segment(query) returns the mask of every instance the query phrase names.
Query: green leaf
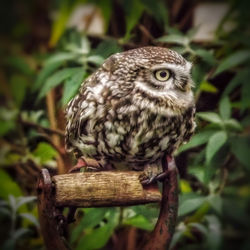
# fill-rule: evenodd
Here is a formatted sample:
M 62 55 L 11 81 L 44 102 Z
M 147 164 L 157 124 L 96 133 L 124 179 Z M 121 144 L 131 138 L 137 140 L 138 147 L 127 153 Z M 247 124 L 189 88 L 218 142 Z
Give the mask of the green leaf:
M 105 31 L 107 31 L 110 21 L 111 14 L 113 10 L 113 8 L 112 1 L 110 0 L 103 0 L 95 2 L 100 8 L 105 22 Z
M 45 142 L 40 142 L 34 151 L 32 152 L 34 156 L 38 157 L 40 159 L 40 163 L 43 164 L 44 164 L 51 160 L 55 157 L 57 156 L 57 151 L 49 144 Z
M 209 139 L 215 132 L 214 130 L 206 130 L 208 131 L 203 131 L 198 133 L 194 135 L 188 143 L 181 146 L 178 152 L 180 152 L 179 153 L 194 147 L 196 147 L 206 143 Z
M 219 112 L 222 119 L 225 120 L 229 119 L 231 116 L 231 104 L 229 99 L 226 95 L 226 97 L 224 97 L 220 100 L 219 107 Z
M 231 138 L 230 142 L 231 148 L 231 152 L 235 155 L 239 162 L 243 164 L 249 171 L 250 169 L 249 153 L 250 151 L 250 137 L 248 136 L 236 136 L 232 138 Z
M 117 213 L 117 209 L 113 208 L 109 208 L 109 209 L 108 213 L 106 217 L 107 223 L 104 223 L 97 228 L 89 231 L 86 231 L 84 235 L 80 240 L 76 248 L 76 250 L 84 250 L 101 249 L 106 245 L 114 230 L 118 223 L 118 217 L 119 213 Z
M 11 236 L 11 238 L 7 239 L 4 243 L 3 247 L 1 248 L 4 250 L 12 250 L 16 249 L 15 246 L 17 242 L 20 239 L 24 239 L 25 237 L 23 236 L 30 232 L 30 230 L 26 228 L 20 228 L 15 231 L 14 232 Z
M 195 176 L 199 181 L 203 183 L 205 179 L 204 180 L 205 175 L 204 168 L 203 166 L 196 166 L 198 167 L 194 167 L 190 168 L 189 173 Z
M 213 157 L 220 148 L 226 143 L 227 139 L 227 135 L 225 131 L 220 131 L 215 133 L 214 133 L 210 138 L 207 145 L 206 150 L 206 164 L 208 165 Z
M 127 217 L 129 218 L 129 215 L 139 214 L 143 216 L 149 220 L 151 221 L 155 220 L 158 216 L 159 212 L 159 207 L 157 206 L 153 206 L 150 204 L 144 204 L 146 205 L 141 205 L 131 206 L 127 208 L 124 208 L 124 214 L 128 213 L 126 214 L 128 215 Z
M 196 51 L 195 49 L 195 54 L 197 55 L 204 61 L 211 65 L 215 65 L 216 64 L 216 60 L 214 56 L 210 51 L 203 49 L 197 49 Z
M 73 76 L 65 81 L 63 93 L 63 96 L 61 100 L 63 105 L 67 104 L 72 97 L 76 94 L 86 74 L 85 70 L 83 69 L 79 69 L 79 72 L 78 72 Z
M 203 225 L 199 223 L 194 223 L 196 222 L 192 223 L 189 223 L 188 225 L 197 229 L 198 229 L 198 231 L 202 233 L 202 234 L 206 236 L 208 232 L 207 228 Z
M 76 250 L 85 250 L 100 249 L 105 246 L 113 232 L 110 227 L 109 224 L 107 224 L 92 231 L 94 232 L 88 232 L 80 239 L 79 243 L 76 248 Z
M 11 131 L 13 131 L 15 129 L 16 125 L 17 124 L 13 121 L 2 121 L 0 118 L 0 136 L 4 136 L 5 135 Z
M 57 53 L 51 56 L 46 60 L 45 60 L 44 64 L 45 68 L 47 66 L 51 66 L 51 64 L 60 63 L 65 63 L 65 61 L 73 60 L 77 58 L 77 54 L 76 53 L 68 52 L 59 52 L 61 53 Z
M 18 72 L 29 76 L 33 74 L 33 70 L 32 70 L 24 57 L 18 56 L 8 56 L 4 61 L 6 64 L 18 70 Z
M 57 69 L 63 64 L 62 60 L 60 63 L 60 61 L 58 62 L 52 63 L 45 65 L 45 66 L 40 72 L 32 88 L 33 91 L 35 91 L 39 89 L 42 85 L 46 79 L 47 78 Z
M 248 108 L 250 108 L 250 97 L 249 99 L 250 93 L 250 89 L 249 78 L 247 79 L 245 79 L 244 83 L 241 90 L 241 103 L 242 111 Z
M 123 41 L 125 41 L 129 40 L 130 36 L 130 34 L 132 30 L 138 22 L 140 17 L 141 17 L 144 7 L 141 3 L 140 1 L 127 0 L 123 0 L 122 2 L 125 13 L 126 29 L 126 31 Z
M 195 84 L 195 90 L 198 90 L 200 85 L 204 80 L 207 73 L 206 69 L 200 64 L 196 64 L 195 66 L 194 64 L 191 70 L 192 72 L 192 78 Z
M 35 196 L 25 196 L 27 197 L 20 196 L 22 197 L 18 197 L 16 201 L 16 207 L 17 209 L 23 205 L 27 203 L 33 202 L 37 200 L 37 197 Z
M 42 98 L 43 97 L 47 94 L 49 90 L 55 87 L 61 83 L 68 78 L 73 76 L 74 75 L 78 72 L 79 72 L 79 69 L 83 69 L 81 67 L 77 67 L 75 68 L 66 68 L 58 71 L 51 76 L 47 79 L 39 94 L 38 98 Z
M 93 55 L 98 55 L 104 58 L 106 58 L 115 53 L 123 51 L 122 50 L 120 46 L 119 46 L 115 40 L 105 40 L 99 44 L 95 50 L 93 50 Z
M 0 197 L 6 200 L 8 199 L 9 194 L 11 194 L 16 197 L 22 195 L 22 192 L 20 188 L 17 184 L 4 170 L 0 169 Z
M 17 199 L 19 198 L 15 198 L 11 193 L 8 197 L 9 207 L 10 205 L 11 210 L 15 212 L 15 214 L 18 208 L 17 205 Z
M 16 109 L 8 109 L 3 107 L 1 108 L 0 106 L 0 136 L 3 136 L 9 132 L 15 129 L 16 125 L 16 120 L 18 113 Z
M 165 1 L 157 0 L 159 1 L 151 0 L 141 0 L 141 2 L 144 6 L 147 12 L 148 12 L 155 18 L 159 25 L 160 25 L 166 28 L 167 27 L 169 22 L 168 21 L 168 11 L 167 7 L 164 2 Z
M 156 39 L 158 40 L 156 41 L 169 43 L 173 44 L 177 44 L 185 46 L 187 46 L 190 42 L 189 38 L 183 35 L 176 34 L 172 34 L 170 35 L 164 36 L 160 38 Z
M 204 197 L 197 197 L 199 198 L 188 199 L 181 203 L 179 207 L 178 214 L 178 216 L 182 216 L 194 211 L 200 207 L 206 200 L 206 198 Z
M 196 35 L 199 29 L 198 25 L 197 27 L 194 27 L 188 30 L 186 34 L 187 38 L 188 37 L 192 42 L 195 35 Z
M 62 35 L 66 27 L 67 22 L 70 14 L 75 6 L 74 4 L 70 3 L 71 2 L 67 0 L 63 0 L 60 4 L 60 8 L 57 14 L 57 18 L 54 20 L 52 24 L 51 35 L 49 43 L 50 46 L 53 47 L 55 46 Z
M 209 249 L 217 250 L 221 249 L 220 245 L 221 243 L 221 239 L 223 238 L 221 234 L 222 234 L 221 229 L 220 221 L 219 220 L 216 216 L 212 215 L 206 215 L 206 220 L 208 223 L 208 231 L 206 240 L 208 248 Z
M 142 229 L 150 231 L 154 228 L 154 225 L 147 219 L 143 216 L 138 214 L 139 215 L 134 216 L 123 221 L 124 226 L 125 225 L 129 225 Z
M 225 161 L 225 160 L 228 156 L 230 148 L 229 147 L 229 143 L 226 142 L 221 146 L 211 159 L 209 163 L 208 164 L 206 160 L 206 164 L 204 168 L 204 164 L 203 166 L 205 171 L 204 178 L 204 182 L 207 186 L 210 182 L 210 190 L 212 186 L 211 184 L 211 180 L 212 178 L 221 167 Z M 217 143 L 214 147 L 218 147 Z M 206 147 L 206 152 L 204 153 L 207 153 L 207 149 Z
M 26 219 L 32 223 L 38 228 L 39 228 L 39 223 L 36 217 L 30 213 L 20 213 L 19 215 L 25 219 Z
M 178 45 L 174 46 L 171 46 L 171 49 L 182 55 L 184 55 L 186 52 L 186 48 Z
M 226 70 L 230 69 L 243 63 L 247 60 L 250 59 L 250 51 L 248 50 L 240 50 L 242 51 L 238 51 L 230 55 L 224 59 L 222 61 L 219 65 L 216 71 L 213 76 L 215 76 Z
M 198 112 L 200 113 L 196 113 L 196 115 L 204 120 L 208 121 L 212 123 L 222 124 L 223 122 L 221 118 L 217 113 L 211 112 Z
M 208 201 L 211 206 L 217 213 L 221 214 L 222 212 L 222 199 L 220 195 L 218 194 L 215 194 L 208 196 Z
M 224 124 L 227 129 L 231 131 L 238 131 L 238 132 L 243 130 L 243 129 L 242 125 L 236 120 L 234 119 L 231 119 L 224 121 Z
M 192 192 L 192 189 L 189 182 L 185 180 L 180 180 L 179 184 L 181 193 L 188 193 Z
M 209 81 L 203 80 L 205 81 L 202 81 L 199 87 L 200 90 L 205 92 L 212 93 L 217 93 L 218 91 L 218 90 L 215 86 L 208 82 Z
M 11 211 L 8 209 L 4 207 L 0 207 L 0 214 L 4 214 L 3 215 L 8 217 L 11 218 Z
M 244 84 L 248 84 L 248 79 L 250 79 L 250 74 L 249 69 L 245 69 L 240 71 L 239 71 L 228 84 L 223 93 L 222 97 L 229 95 L 232 91 L 234 89 L 238 86 Z
M 21 75 L 15 75 L 17 74 L 13 75 L 12 76 L 10 79 L 10 85 L 11 93 L 15 102 L 15 103 L 19 108 L 22 104 L 26 93 L 26 91 L 28 84 L 27 79 Z
M 249 212 L 247 208 L 247 206 L 241 206 L 243 205 L 243 201 L 242 197 L 240 197 L 238 192 L 240 187 L 242 187 L 242 185 L 240 186 L 234 186 L 236 187 L 230 189 L 229 193 L 227 194 L 227 198 L 224 198 L 223 201 L 223 212 L 228 220 L 233 221 L 237 223 L 237 225 L 243 225 L 243 228 L 248 228 L 249 226 Z M 247 201 L 249 199 L 248 197 Z
M 184 227 L 180 229 L 177 231 L 176 229 L 175 231 L 171 241 L 169 249 L 175 249 L 176 244 L 181 241 L 184 235 L 186 227 Z
M 83 218 L 81 219 L 80 223 L 76 226 L 72 232 L 70 240 L 71 243 L 75 242 L 83 232 L 83 230 L 89 228 L 93 228 L 99 224 L 103 219 L 105 215 L 108 211 L 110 209 L 106 208 L 87 208 L 83 210 L 85 211 L 85 213 Z
M 79 53 L 85 56 L 90 53 L 91 49 L 91 45 L 90 42 L 86 36 L 82 36 L 81 39 L 80 48 L 76 50 Z
M 92 55 L 88 57 L 87 56 L 87 61 L 91 63 L 93 63 L 99 66 L 100 65 L 104 62 L 104 58 L 98 55 Z

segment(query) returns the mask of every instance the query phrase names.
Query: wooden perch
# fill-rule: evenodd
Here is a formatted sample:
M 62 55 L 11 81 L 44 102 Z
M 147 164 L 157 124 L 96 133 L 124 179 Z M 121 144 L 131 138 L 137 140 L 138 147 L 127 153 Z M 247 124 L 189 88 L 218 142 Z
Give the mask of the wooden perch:
M 64 207 L 84 207 L 117 206 L 124 206 L 142 204 L 161 201 L 161 209 L 159 217 L 154 230 L 151 234 L 149 238 L 142 242 L 138 249 L 142 250 L 159 250 L 168 249 L 174 230 L 177 215 L 178 195 L 177 170 L 173 160 L 168 159 L 169 170 L 167 170 L 167 163 L 164 170 L 168 173 L 166 177 L 163 181 L 163 187 L 162 196 L 156 185 L 142 186 L 139 177 L 143 172 L 131 171 L 122 172 L 116 171 L 74 173 L 61 175 L 57 175 L 51 178 L 47 169 L 42 169 L 38 184 L 38 208 L 42 234 L 45 242 L 46 248 L 49 250 L 56 249 L 65 250 L 69 248 L 65 240 L 67 233 L 67 221 L 62 213 Z
M 117 172 L 105 171 L 107 172 L 91 172 L 66 174 L 54 176 L 52 179 L 55 187 L 55 206 L 62 206 L 87 207 L 124 206 L 142 204 L 161 201 L 161 194 L 156 187 L 143 188 L 139 180 L 139 177 L 143 172 L 130 171 L 122 172 L 115 171 Z

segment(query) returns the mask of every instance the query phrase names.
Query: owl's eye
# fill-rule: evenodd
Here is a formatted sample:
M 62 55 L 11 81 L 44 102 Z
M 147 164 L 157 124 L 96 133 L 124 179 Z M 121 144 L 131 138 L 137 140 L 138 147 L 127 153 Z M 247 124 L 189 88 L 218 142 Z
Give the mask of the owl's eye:
M 169 70 L 165 69 L 159 69 L 161 70 L 156 70 L 154 73 L 154 75 L 156 79 L 157 80 L 162 82 L 166 81 L 170 78 L 170 74 L 171 75 Z

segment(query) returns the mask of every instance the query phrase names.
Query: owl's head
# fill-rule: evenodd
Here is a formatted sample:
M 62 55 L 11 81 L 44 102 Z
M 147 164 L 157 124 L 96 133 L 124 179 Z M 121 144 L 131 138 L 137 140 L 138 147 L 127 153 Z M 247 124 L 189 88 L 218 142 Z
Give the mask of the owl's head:
M 121 88 L 130 86 L 136 91 L 143 93 L 143 95 L 152 98 L 164 100 L 173 105 L 179 104 L 181 106 L 186 107 L 193 104 L 193 95 L 191 90 L 192 82 L 190 71 L 191 71 L 191 63 L 186 60 L 178 53 L 169 49 L 160 47 L 144 47 L 135 49 L 116 54 L 112 56 L 104 63 L 103 68 L 110 71 L 114 78 Z

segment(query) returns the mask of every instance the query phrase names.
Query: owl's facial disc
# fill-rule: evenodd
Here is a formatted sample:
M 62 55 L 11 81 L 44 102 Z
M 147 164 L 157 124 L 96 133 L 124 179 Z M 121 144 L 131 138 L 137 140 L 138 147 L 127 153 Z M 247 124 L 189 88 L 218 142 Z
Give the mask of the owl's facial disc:
M 146 67 L 142 64 L 141 70 L 134 82 L 135 84 L 135 88 L 149 96 L 149 97 L 164 100 L 168 103 L 173 103 L 179 106 L 180 109 L 184 109 L 193 103 L 193 95 L 191 90 L 192 82 L 190 73 L 191 67 L 191 63 L 186 61 L 185 64 L 177 64 L 173 62 L 167 62 L 151 65 Z

